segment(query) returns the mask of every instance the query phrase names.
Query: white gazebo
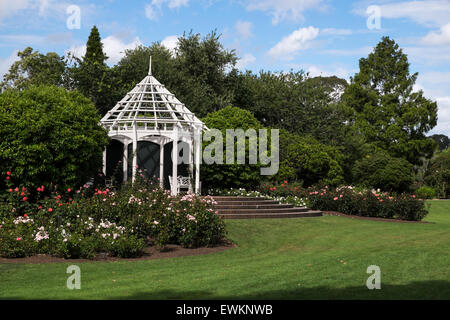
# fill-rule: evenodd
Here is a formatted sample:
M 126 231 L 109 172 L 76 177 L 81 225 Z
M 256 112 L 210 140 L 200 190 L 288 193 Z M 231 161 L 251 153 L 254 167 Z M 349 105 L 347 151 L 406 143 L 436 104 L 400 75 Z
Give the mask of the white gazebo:
M 178 165 L 182 160 L 180 160 L 178 143 L 183 140 L 189 148 L 188 156 L 183 152 L 184 163 L 188 162 L 191 175 L 195 177 L 195 192 L 200 193 L 200 173 L 201 135 L 202 131 L 207 129 L 204 124 L 156 79 L 152 76 L 151 67 L 151 56 L 148 75 L 138 84 L 101 119 L 101 125 L 107 129 L 109 137 L 123 143 L 123 180 L 128 181 L 128 159 L 132 159 L 132 178 L 136 177 L 137 163 L 137 151 L 138 141 L 148 141 L 159 145 L 160 155 L 159 171 L 160 183 L 163 188 L 164 174 L 164 145 L 173 141 L 172 156 L 171 193 L 174 195 L 178 193 Z M 106 149 L 103 156 L 104 172 L 106 176 Z M 132 154 L 128 154 L 128 144 L 132 144 Z M 189 183 L 191 191 L 193 183 Z M 195 159 L 195 173 L 194 170 L 194 157 Z

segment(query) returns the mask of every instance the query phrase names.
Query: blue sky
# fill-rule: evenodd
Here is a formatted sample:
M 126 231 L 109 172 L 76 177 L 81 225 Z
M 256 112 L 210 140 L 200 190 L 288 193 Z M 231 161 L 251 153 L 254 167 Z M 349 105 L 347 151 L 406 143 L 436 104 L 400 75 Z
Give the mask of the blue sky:
M 403 48 L 411 63 L 411 72 L 420 72 L 416 88 L 424 90 L 426 96 L 437 101 L 439 108 L 438 126 L 431 132 L 450 135 L 450 0 L 406 1 L 381 0 L 377 1 L 287 0 L 157 0 L 135 1 L 101 0 L 97 1 L 15 0 L 0 0 L 0 77 L 6 72 L 15 59 L 18 51 L 30 46 L 44 53 L 54 51 L 63 54 L 69 51 L 82 56 L 90 29 L 94 24 L 98 26 L 111 66 L 121 59 L 124 49 L 159 41 L 171 49 L 176 45 L 176 37 L 190 31 L 204 35 L 215 29 L 221 36 L 221 41 L 227 49 L 234 49 L 240 58 L 238 65 L 239 69 L 282 71 L 303 69 L 314 75 L 336 75 L 347 79 L 358 71 L 358 60 L 367 55 L 383 36 L 390 36 Z M 72 5 L 76 5 L 80 13 L 80 29 L 76 28 L 76 11 L 66 10 Z M 380 12 L 379 20 L 373 16 Z M 368 12 L 370 6 L 376 6 Z M 380 29 L 376 24 L 380 20 Z

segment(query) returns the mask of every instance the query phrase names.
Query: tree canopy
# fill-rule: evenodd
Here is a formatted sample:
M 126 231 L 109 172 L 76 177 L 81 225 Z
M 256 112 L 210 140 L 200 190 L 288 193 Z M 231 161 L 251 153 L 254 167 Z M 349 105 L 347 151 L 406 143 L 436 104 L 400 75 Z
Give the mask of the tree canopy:
M 235 68 L 238 57 L 235 52 L 224 47 L 216 30 L 204 36 L 191 31 L 178 38 L 175 49 L 168 49 L 159 42 L 125 51 L 123 58 L 115 66 L 108 66 L 99 30 L 94 25 L 86 44 L 86 54 L 81 58 L 70 56 L 62 57 L 52 52 L 43 54 L 28 47 L 18 54 L 19 60 L 13 64 L 1 83 L 2 90 L 9 89 L 25 90 L 39 84 L 52 85 L 65 88 L 70 91 L 77 90 L 94 104 L 100 115 L 105 114 L 139 82 L 147 75 L 150 55 L 152 58 L 152 74 L 196 115 L 223 129 L 224 123 L 234 128 L 245 123 L 237 121 L 233 112 L 249 121 L 249 126 L 281 129 L 280 144 L 281 161 L 280 174 L 308 184 L 323 182 L 334 184 L 343 183 L 362 183 L 355 175 L 355 165 L 369 168 L 392 160 L 396 163 L 392 170 L 409 167 L 404 161 L 412 165 L 415 171 L 410 176 L 416 179 L 416 185 L 421 185 L 422 181 L 417 172 L 424 171 L 437 148 L 444 151 L 450 144 L 446 135 L 426 136 L 437 123 L 437 103 L 425 97 L 423 92 L 413 90 L 418 74 L 410 72 L 410 65 L 406 55 L 394 40 L 384 36 L 369 56 L 359 59 L 359 71 L 348 82 L 335 76 L 327 77 L 313 77 L 301 70 L 291 70 L 287 72 L 261 71 L 257 73 L 248 70 L 240 71 Z M 249 173 L 243 181 L 259 182 Z
M 424 156 L 429 158 L 433 155 L 434 143 L 424 135 L 437 124 L 437 104 L 423 96 L 423 91 L 414 92 L 413 87 L 416 81 L 418 73 L 410 74 L 409 68 L 410 66 L 407 57 L 395 42 L 387 37 L 383 37 L 381 41 L 367 58 L 361 58 L 359 63 L 360 71 L 351 79 L 351 83 L 345 91 L 343 98 L 343 103 L 354 111 L 354 124 L 360 134 L 364 137 L 365 141 L 387 151 L 391 156 L 404 158 L 413 164 L 420 164 L 420 158 Z
M 67 65 L 64 57 L 60 57 L 57 53 L 51 52 L 44 55 L 34 50 L 30 47 L 26 47 L 23 51 L 19 51 L 18 54 L 19 60 L 13 63 L 8 72 L 4 75 L 3 80 L 0 84 L 0 89 L 14 88 L 22 90 L 34 85 L 53 85 L 60 86 L 64 84 Z

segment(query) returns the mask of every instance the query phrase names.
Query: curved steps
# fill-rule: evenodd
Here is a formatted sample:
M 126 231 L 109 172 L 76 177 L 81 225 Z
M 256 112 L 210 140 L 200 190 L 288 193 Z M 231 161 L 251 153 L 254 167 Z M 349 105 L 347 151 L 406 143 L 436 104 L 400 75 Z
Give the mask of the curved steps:
M 217 203 L 215 207 L 219 215 L 225 219 L 241 219 L 264 218 L 288 218 L 311 217 L 322 216 L 322 212 L 311 210 L 305 207 L 295 207 L 289 204 L 282 204 L 274 200 L 267 200 L 263 198 L 251 197 L 223 196 L 213 196 L 214 199 Z

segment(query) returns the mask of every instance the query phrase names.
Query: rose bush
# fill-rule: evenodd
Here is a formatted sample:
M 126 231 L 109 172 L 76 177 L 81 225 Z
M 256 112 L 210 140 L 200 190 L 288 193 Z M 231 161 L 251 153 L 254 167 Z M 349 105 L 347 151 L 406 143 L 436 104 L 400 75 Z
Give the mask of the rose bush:
M 187 247 L 212 246 L 224 239 L 226 233 L 223 221 L 213 209 L 214 201 L 211 197 L 202 197 L 190 194 L 184 196 L 172 197 L 169 191 L 161 189 L 158 183 L 140 177 L 132 184 L 124 185 L 120 190 L 98 189 L 85 185 L 75 191 L 68 187 L 63 194 L 53 185 L 37 187 L 37 200 L 31 203 L 27 198 L 27 188 L 15 186 L 11 174 L 7 174 L 5 179 L 8 186 L 7 195 L 0 204 L 0 256 L 9 258 L 20 257 L 41 253 L 67 258 L 94 258 L 99 254 L 122 257 L 136 257 L 142 255 L 145 245 L 156 245 L 162 249 L 168 244 L 177 244 Z

